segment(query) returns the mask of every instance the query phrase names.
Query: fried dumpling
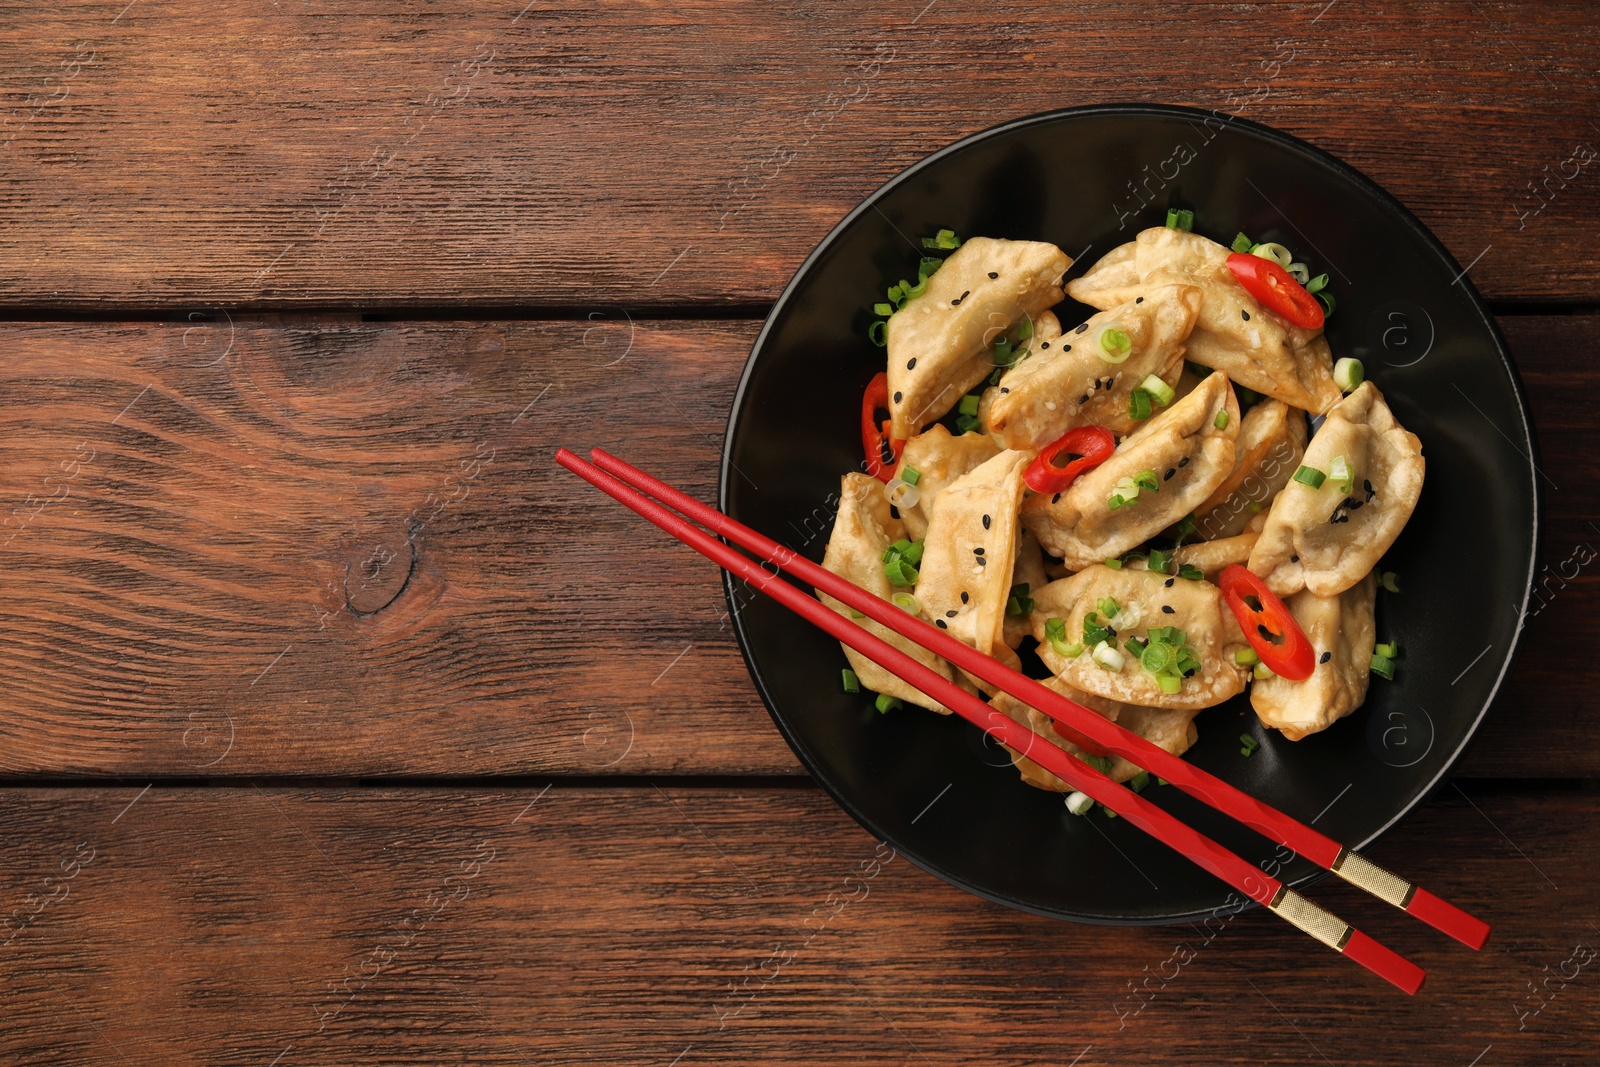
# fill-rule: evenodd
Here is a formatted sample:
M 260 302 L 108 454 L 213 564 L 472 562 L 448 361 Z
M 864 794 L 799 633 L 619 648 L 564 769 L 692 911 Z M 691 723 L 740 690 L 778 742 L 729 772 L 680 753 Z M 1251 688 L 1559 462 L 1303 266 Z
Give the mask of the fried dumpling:
M 910 507 L 902 505 L 898 509 L 911 539 L 920 540 L 925 536 L 933 502 L 944 488 L 968 472 L 999 453 L 1000 449 L 987 436 L 972 432 L 955 436 L 942 425 L 937 424 L 906 442 L 895 472 L 899 477 L 909 467 L 919 473 L 917 504 Z
M 1101 309 L 1145 293 L 1149 287 L 1184 281 L 1203 288 L 1202 306 L 1185 355 L 1188 360 L 1222 371 L 1240 385 L 1317 414 L 1339 401 L 1341 393 L 1332 378 L 1332 356 L 1320 332 L 1293 326 L 1264 308 L 1246 291 L 1226 265 L 1230 249 L 1201 235 L 1165 227 L 1143 230 L 1135 240 L 1131 271 L 1121 247 L 1110 254 L 1119 257 L 1101 273 L 1100 264 L 1066 286 L 1069 296 Z M 1139 285 L 1129 284 L 1129 274 L 1138 274 Z
M 1235 536 L 1208 541 L 1202 541 L 1182 545 L 1171 552 L 1171 573 L 1177 573 L 1183 566 L 1191 566 L 1201 571 L 1206 580 L 1213 582 L 1228 565 L 1245 565 L 1252 549 L 1259 537 L 1260 528 L 1266 516 L 1256 516 L 1255 528 Z M 1149 559 L 1132 559 L 1124 563 L 1124 567 L 1149 570 Z
M 1074 688 L 1059 678 L 1052 678 L 1041 683 L 1174 755 L 1182 756 L 1197 740 L 1198 733 L 1193 721 L 1200 709 L 1167 709 L 1142 707 L 1100 697 Z M 990 704 L 1073 755 L 1082 758 L 1086 753 L 1059 734 L 1052 718 L 1004 693 L 999 693 Z M 1011 756 L 1025 783 L 1043 789 L 1069 793 L 1073 787 L 1035 762 L 1027 753 L 1012 750 Z M 1120 756 L 1112 756 L 1112 767 L 1107 773 L 1115 782 L 1127 782 L 1142 769 Z
M 1242 692 L 1246 683 L 1246 669 L 1235 663 L 1234 654 L 1248 646 L 1231 611 L 1226 607 L 1219 589 L 1212 583 L 1128 568 L 1117 570 L 1098 563 L 1070 577 L 1051 583 L 1036 593 L 1032 619 L 1039 655 L 1046 665 L 1072 687 L 1103 697 L 1151 708 L 1198 709 L 1214 705 Z M 1149 640 L 1150 631 L 1169 627 L 1182 631 L 1184 647 L 1190 649 L 1200 668 L 1182 679 L 1176 693 L 1165 693 L 1157 674 L 1146 668 L 1143 656 L 1128 644 L 1130 639 Z M 1123 661 L 1118 668 L 1093 657 L 1094 647 L 1084 640 L 1091 613 L 1095 624 L 1107 629 Z M 1068 646 L 1083 644 L 1082 653 L 1069 657 L 1056 650 L 1050 639 L 1053 626 L 1062 627 Z M 1108 616 L 1101 601 L 1115 601 L 1116 614 Z
M 1224 374 L 1211 374 L 1196 390 L 1160 412 L 1124 440 L 1110 459 L 1079 477 L 1063 493 L 1030 495 L 1023 503 L 1022 521 L 1046 550 L 1060 559 L 1072 571 L 1130 550 L 1192 512 L 1233 469 L 1240 420 L 1235 395 Z M 1143 478 L 1147 486 L 1130 495 L 1129 482 Z M 1113 508 L 1114 497 L 1126 501 Z
M 1249 698 L 1262 724 L 1279 730 L 1291 741 L 1319 732 L 1362 705 L 1367 690 L 1375 638 L 1374 614 L 1376 579 L 1370 574 L 1337 596 L 1323 598 L 1306 589 L 1287 598 L 1285 604 L 1316 651 L 1317 664 L 1310 678 L 1294 682 L 1275 676 L 1253 682 Z
M 991 345 L 1021 318 L 1036 315 L 1063 299 L 1060 280 L 1072 260 L 1051 243 L 974 237 L 965 241 L 928 280 L 926 292 L 910 300 L 889 318 L 887 330 L 890 437 L 903 440 L 911 438 L 922 426 L 945 415 L 993 370 Z
M 1231 538 L 1243 532 L 1254 516 L 1262 513 L 1288 481 L 1301 462 L 1307 435 L 1306 421 L 1303 412 L 1268 397 L 1244 413 L 1237 444 L 1234 470 L 1194 512 L 1198 538 L 1207 539 Z
M 1020 528 L 1016 517 L 1023 491 L 1022 472 L 1030 457 L 1025 453 L 1008 451 L 998 454 L 946 486 L 935 498 L 926 536 L 915 593 L 923 614 L 941 628 L 984 654 L 998 655 L 1004 646 L 1004 622 Z
M 1281 598 L 1307 588 L 1320 597 L 1333 597 L 1359 582 L 1394 542 L 1415 508 L 1422 486 L 1425 466 L 1419 439 L 1401 427 L 1371 381 L 1364 383 L 1332 409 L 1307 447 L 1302 462 L 1327 476 L 1318 489 L 1293 479 L 1275 498 L 1261 536 L 1250 555 L 1249 567 Z M 1348 472 L 1342 484 L 1338 476 L 1341 468 Z
M 1181 375 L 1185 343 L 1200 311 L 1201 291 L 1197 286 L 1181 284 L 1151 288 L 1145 295 L 1095 315 L 1063 337 L 1036 345 L 1027 358 L 1013 365 L 1000 379 L 996 395 L 984 415 L 984 428 L 1010 448 L 1038 450 L 1076 426 L 1101 425 L 1118 434 L 1131 432 L 1141 424 L 1130 415 L 1129 395 L 1152 374 L 1172 387 Z M 1114 364 L 1103 357 L 1102 338 L 1114 338 L 1122 360 Z
M 823 567 L 868 592 L 886 599 L 893 593 L 881 558 L 889 546 L 907 535 L 903 524 L 893 517 L 883 493 L 883 483 L 867 475 L 857 472 L 843 475 L 837 516 L 823 557 Z M 846 645 L 845 656 L 864 687 L 945 714 L 950 710 Z M 948 662 L 872 620 L 863 618 L 853 621 L 948 679 L 954 677 Z M 832 597 L 819 593 L 819 599 L 829 608 L 851 619 L 851 609 Z
M 1065 292 L 1075 300 L 1101 310 L 1128 302 L 1143 294 L 1144 284 L 1137 262 L 1138 241 L 1129 241 L 1112 249 L 1090 266 L 1084 275 L 1065 284 Z

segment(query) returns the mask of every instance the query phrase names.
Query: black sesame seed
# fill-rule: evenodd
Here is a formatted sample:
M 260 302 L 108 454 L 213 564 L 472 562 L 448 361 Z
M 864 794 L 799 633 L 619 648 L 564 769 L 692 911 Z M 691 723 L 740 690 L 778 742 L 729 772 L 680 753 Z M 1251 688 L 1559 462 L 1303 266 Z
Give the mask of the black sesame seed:
M 981 566 L 986 566 L 987 561 L 984 557 L 980 556 L 977 559 L 977 563 Z
M 934 621 L 938 627 L 942 629 L 947 629 L 947 623 L 942 619 L 938 619 Z
M 995 279 L 999 277 L 998 272 L 990 271 L 987 276 L 991 279 Z
M 958 611 L 954 609 L 949 609 L 951 610 L 947 610 L 945 614 L 947 618 L 953 618 L 958 615 Z
M 1175 609 L 1168 605 L 1163 605 L 1160 610 L 1165 614 L 1175 614 Z
M 1137 297 L 1135 303 L 1138 304 L 1143 302 L 1145 298 L 1141 297 Z
M 980 557 L 984 556 L 986 550 L 981 546 L 973 548 L 974 554 Z
M 1248 311 L 1241 309 L 1241 315 L 1244 321 L 1250 321 L 1250 316 Z
M 1296 554 L 1297 555 L 1291 555 L 1290 562 L 1293 563 L 1297 563 L 1300 561 L 1300 557 Z
M 1170 588 L 1175 582 L 1175 578 L 1170 577 L 1164 581 L 1163 585 Z
M 959 305 L 970 293 L 970 291 L 964 291 L 961 296 L 952 300 L 952 305 Z
M 960 599 L 964 604 L 969 602 L 969 595 L 967 591 L 962 591 L 960 595 Z
M 1331 651 L 1324 651 L 1319 658 L 1319 663 L 1327 663 L 1331 658 Z
M 1087 403 L 1090 398 L 1089 394 L 1086 394 L 1079 398 L 1078 403 L 1080 405 Z
M 1001 387 L 1000 392 L 1001 395 L 1005 395 L 1009 393 L 1009 387 Z
M 1041 350 L 1049 348 L 1049 342 L 1048 341 L 1042 342 L 1040 346 Z
M 1071 344 L 1067 344 L 1063 346 L 1063 351 L 1071 352 Z
M 915 368 L 917 361 L 916 357 L 912 357 L 907 363 L 907 369 L 910 370 Z
M 1345 507 L 1351 511 L 1356 510 L 1364 506 L 1365 501 L 1360 501 L 1352 499 L 1347 499 L 1345 502 Z
M 987 514 L 982 516 L 982 524 L 986 530 L 991 528 L 991 516 Z
M 1163 480 L 1170 480 L 1176 473 L 1176 468 L 1169 468 L 1164 475 Z
M 1055 493 L 1052 498 L 1052 504 L 1059 503 L 1061 497 L 1061 493 Z
M 1087 331 L 1088 327 L 1088 323 L 1086 322 L 1081 324 L 1076 328 L 1075 333 L 1080 335 Z
M 1189 462 L 1189 458 L 1185 457 L 1179 461 L 1178 466 L 1180 468 L 1187 466 Z
M 1363 483 L 1365 491 L 1370 495 L 1374 492 L 1374 488 L 1370 480 L 1364 480 Z
M 894 402 L 898 403 L 902 401 L 903 394 L 898 391 L 893 394 L 893 398 Z
M 1117 630 L 1110 626 L 1106 626 L 1105 628 L 1107 635 L 1113 638 L 1117 636 Z

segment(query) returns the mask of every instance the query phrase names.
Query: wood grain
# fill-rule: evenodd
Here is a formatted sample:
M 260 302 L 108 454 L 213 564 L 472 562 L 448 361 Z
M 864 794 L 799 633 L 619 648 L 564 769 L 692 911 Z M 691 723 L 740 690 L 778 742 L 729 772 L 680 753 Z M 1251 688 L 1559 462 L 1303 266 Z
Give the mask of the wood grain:
M 624 774 L 793 774 L 801 770 L 758 702 L 730 632 L 716 570 L 552 465 L 557 446 L 612 445 L 705 500 L 713 497 L 723 420 L 755 325 L 689 322 L 236 324 L 224 319 L 168 324 L 8 324 L 0 334 L 8 358 L 0 369 L 0 555 L 0 672 L 7 680 L 0 723 L 0 773 L 141 775 Z M 1563 666 L 1568 647 L 1600 643 L 1595 555 L 1600 459 L 1590 425 L 1600 319 L 1585 317 L 1509 318 L 1504 323 L 1528 381 L 1546 466 L 1561 488 L 1549 494 L 1541 591 L 1519 668 L 1465 770 L 1495 777 L 1600 776 L 1587 716 L 1595 672 Z
M 1139 99 L 1191 105 L 1267 122 L 1334 152 L 1379 181 L 1420 214 L 1492 298 L 1600 300 L 1600 264 L 1590 252 L 1600 232 L 1594 61 L 1600 29 L 1588 4 L 1472 1 L 1394 7 L 1370 2 L 1164 6 L 1109 0 L 1067 6 L 913 0 L 885 7 L 830 2 L 571 6 L 462 0 L 434 4 L 79 2 L 6 6 L 0 36 L 0 305 L 55 308 L 434 304 L 525 307 L 742 303 L 769 301 L 827 229 L 883 181 L 936 148 L 1001 121 L 1057 107 Z
M 1492 1044 L 1491 1064 L 1587 1064 L 1600 1029 L 1593 965 L 1561 982 L 1597 943 L 1600 893 L 1590 873 L 1596 794 L 1459 796 L 1425 808 L 1372 852 L 1492 921 L 1494 937 L 1477 955 L 1379 903 L 1325 882 L 1312 895 L 1429 970 L 1424 992 L 1410 1000 L 1260 911 L 1201 925 L 1113 929 L 1055 922 L 992 905 L 947 886 L 874 842 L 814 789 L 567 788 L 519 790 L 76 789 L 0 792 L 8 832 L 0 846 L 6 928 L 0 968 L 8 993 L 0 1049 L 6 1063 L 251 1064 L 716 1064 L 1210 1063 L 1469 1064 Z

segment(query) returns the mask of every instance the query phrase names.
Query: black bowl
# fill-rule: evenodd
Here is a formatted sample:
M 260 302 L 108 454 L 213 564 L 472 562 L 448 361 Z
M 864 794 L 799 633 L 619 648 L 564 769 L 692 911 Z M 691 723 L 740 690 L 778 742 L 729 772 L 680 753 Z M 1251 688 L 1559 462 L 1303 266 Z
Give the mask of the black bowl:
M 1057 111 L 1004 124 L 936 152 L 888 182 L 845 218 L 805 261 L 773 309 L 753 349 L 730 414 L 721 473 L 721 507 L 732 516 L 820 560 L 841 475 L 860 464 L 859 397 L 885 356 L 865 338 L 872 305 L 893 281 L 914 274 L 920 251 L 911 241 L 947 226 L 959 234 L 1052 241 L 1074 257 L 1076 273 L 1144 227 L 1162 224 L 1169 205 L 1194 209 L 1197 231 L 1227 243 L 1237 231 L 1283 242 L 1331 280 L 1339 305 L 1326 330 L 1334 353 L 1359 357 L 1403 424 L 1422 439 L 1427 482 L 1415 515 L 1382 566 L 1399 574 L 1400 594 L 1379 594 L 1378 630 L 1402 648 L 1395 681 L 1374 680 L 1364 707 L 1322 733 L 1294 743 L 1258 725 L 1245 697 L 1208 710 L 1196 720 L 1201 737 L 1188 759 L 1347 845 L 1366 846 L 1420 803 L 1458 761 L 1509 671 L 1534 573 L 1538 503 L 1532 430 L 1516 374 L 1494 325 L 1458 263 L 1409 211 L 1364 176 L 1318 149 L 1255 123 L 1177 107 L 1119 104 Z M 1122 820 L 1072 816 L 1059 796 L 1023 785 L 1006 755 L 970 723 L 911 708 L 880 716 L 867 696 L 842 693 L 837 643 L 731 579 L 727 588 L 736 631 L 757 688 L 799 759 L 852 817 L 928 871 L 983 897 L 1029 911 L 1081 921 L 1123 924 L 1187 921 L 1237 902 L 1224 884 Z M 1245 858 L 1274 867 L 1274 846 L 1174 789 L 1153 785 L 1145 794 Z M 1295 858 L 1278 875 L 1293 885 L 1313 880 L 1321 869 Z M 1067 326 L 1089 313 L 1070 301 L 1056 309 Z M 1242 733 L 1262 742 L 1250 759 L 1240 754 Z

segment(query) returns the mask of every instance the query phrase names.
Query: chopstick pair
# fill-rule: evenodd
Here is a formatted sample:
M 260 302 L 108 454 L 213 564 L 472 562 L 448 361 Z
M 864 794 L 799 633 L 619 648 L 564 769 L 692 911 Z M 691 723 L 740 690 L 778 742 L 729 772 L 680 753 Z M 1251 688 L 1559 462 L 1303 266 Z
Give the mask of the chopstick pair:
M 747 527 L 596 448 L 593 464 L 562 448 L 556 456 L 559 463 L 766 594 L 1036 762 L 1286 920 L 1411 994 L 1421 987 L 1425 972 L 1139 796 L 807 595 L 657 502 L 663 501 L 694 520 L 1051 717 L 1066 738 L 1091 752 L 1118 754 L 1346 879 L 1476 949 L 1489 935 L 1486 924 L 1211 775 L 861 589 Z

